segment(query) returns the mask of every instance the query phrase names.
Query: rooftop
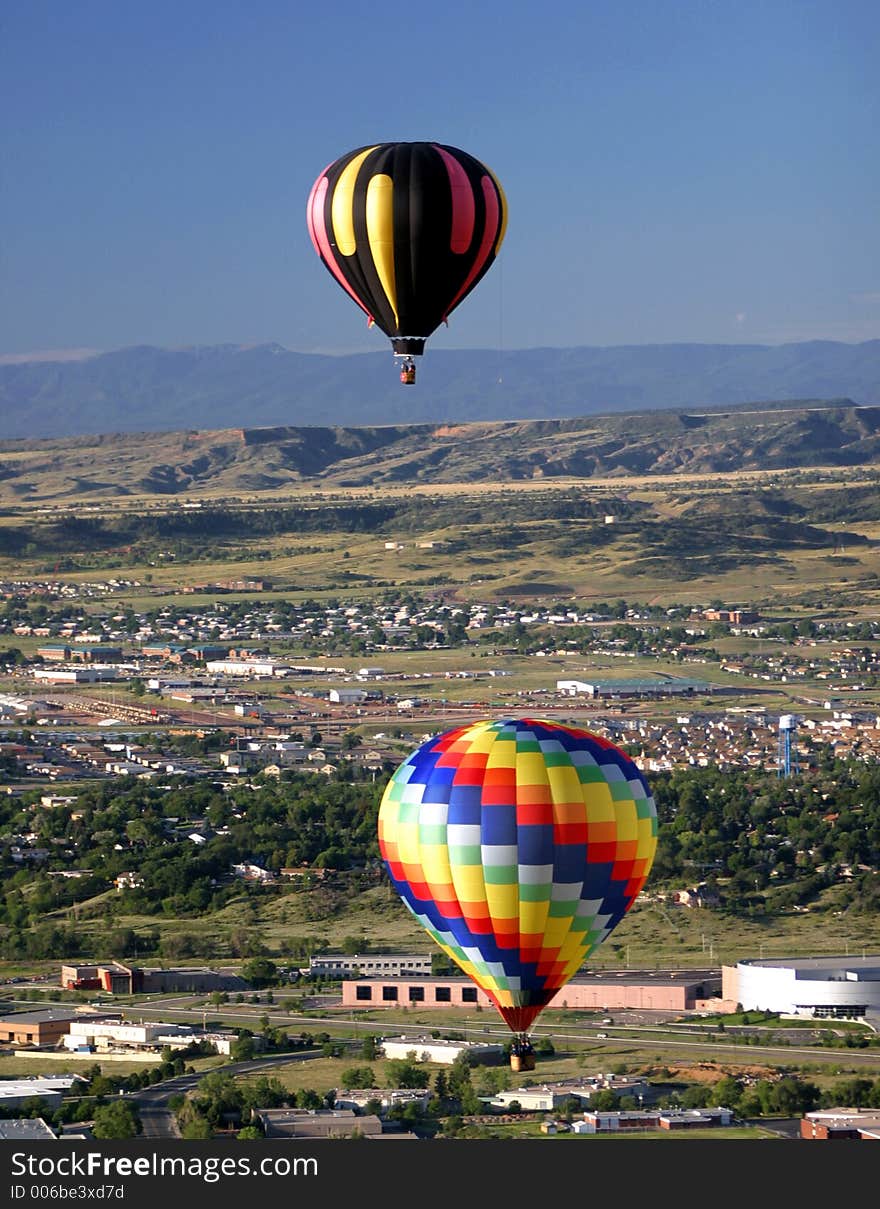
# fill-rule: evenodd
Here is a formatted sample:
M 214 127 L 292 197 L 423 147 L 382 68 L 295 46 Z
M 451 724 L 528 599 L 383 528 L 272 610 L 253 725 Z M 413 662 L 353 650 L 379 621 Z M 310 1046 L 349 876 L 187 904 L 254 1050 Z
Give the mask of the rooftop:
M 32 1118 L 30 1119 L 16 1119 L 0 1120 L 0 1140 L 11 1140 L 15 1141 L 32 1140 L 56 1140 L 57 1136 L 54 1132 L 42 1118 Z
M 7 1025 L 14 1027 L 21 1025 L 36 1024 L 47 1024 L 55 1022 L 64 1023 L 78 1018 L 81 1013 L 77 1010 L 71 1009 L 46 1009 L 33 1011 L 15 1012 L 4 1015 L 0 1014 L 0 1024 Z

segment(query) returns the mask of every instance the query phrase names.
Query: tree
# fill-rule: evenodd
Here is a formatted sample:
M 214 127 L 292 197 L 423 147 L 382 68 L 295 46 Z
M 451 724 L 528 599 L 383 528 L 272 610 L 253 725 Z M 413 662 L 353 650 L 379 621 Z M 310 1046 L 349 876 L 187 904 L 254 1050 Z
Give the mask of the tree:
M 210 1140 L 213 1136 L 213 1130 L 207 1119 L 198 1114 L 193 1114 L 181 1127 L 181 1135 L 184 1140 Z
M 340 1078 L 342 1087 L 346 1090 L 370 1088 L 375 1087 L 375 1077 L 373 1069 L 367 1066 L 345 1068 L 342 1072 Z
M 424 1071 L 414 1059 L 391 1059 L 386 1064 L 386 1078 L 390 1087 L 397 1088 L 408 1088 L 417 1089 L 425 1086 L 427 1079 Z
M 233 1061 L 247 1061 L 253 1058 L 255 1051 L 255 1045 L 253 1035 L 244 1029 L 235 1040 L 231 1043 L 230 1050 L 230 1055 Z
M 275 963 L 265 958 L 258 957 L 245 962 L 241 968 L 241 976 L 251 985 L 256 988 L 264 988 L 277 980 L 277 967 Z
M 140 1131 L 140 1121 L 134 1104 L 130 1101 L 118 1100 L 95 1108 L 92 1129 L 94 1137 L 101 1139 L 123 1140 L 135 1137 Z

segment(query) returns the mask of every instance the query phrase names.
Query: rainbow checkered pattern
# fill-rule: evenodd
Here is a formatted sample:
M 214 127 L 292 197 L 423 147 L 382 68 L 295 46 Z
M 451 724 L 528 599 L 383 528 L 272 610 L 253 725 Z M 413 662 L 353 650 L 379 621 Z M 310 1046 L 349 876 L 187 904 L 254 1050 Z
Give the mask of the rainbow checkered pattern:
M 435 941 L 492 1000 L 513 1032 L 525 1032 L 538 1014 L 614 928 L 634 902 L 649 873 L 656 849 L 657 821 L 654 800 L 638 768 L 617 746 L 589 732 L 544 720 L 508 719 L 479 722 L 446 732 L 420 746 L 392 775 L 381 801 L 378 824 L 380 851 L 397 892 Z

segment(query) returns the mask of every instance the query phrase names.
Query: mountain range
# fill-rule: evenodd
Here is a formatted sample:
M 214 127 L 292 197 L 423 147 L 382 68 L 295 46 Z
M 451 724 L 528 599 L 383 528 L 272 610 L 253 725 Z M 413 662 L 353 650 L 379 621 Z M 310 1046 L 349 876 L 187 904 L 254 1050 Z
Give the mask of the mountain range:
M 0 442 L 0 506 L 41 505 L 118 497 L 229 497 L 314 488 L 411 490 L 418 484 L 477 484 L 542 480 L 546 483 L 639 476 L 717 476 L 745 471 L 822 468 L 874 468 L 880 463 L 880 408 L 841 402 L 808 401 L 770 406 L 744 405 L 726 410 L 662 410 L 554 420 L 482 421 L 463 424 L 352 426 L 286 426 L 147 433 L 89 436 Z
M 419 364 L 416 388 L 401 386 L 392 356 L 387 352 L 339 356 L 292 352 L 277 344 L 166 348 L 138 346 L 65 360 L 10 360 L 0 365 L 0 438 L 60 438 L 94 434 L 292 426 L 371 426 L 552 419 L 659 409 L 722 409 L 752 402 L 846 399 L 857 404 L 880 403 L 880 339 L 854 344 L 820 340 L 776 346 L 682 344 L 506 350 L 429 350 Z

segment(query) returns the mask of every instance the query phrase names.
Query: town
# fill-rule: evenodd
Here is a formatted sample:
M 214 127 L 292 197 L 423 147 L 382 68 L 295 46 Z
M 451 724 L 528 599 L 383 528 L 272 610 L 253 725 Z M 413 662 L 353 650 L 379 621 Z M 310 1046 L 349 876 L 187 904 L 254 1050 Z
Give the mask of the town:
M 479 710 L 585 716 L 597 732 L 626 743 L 647 772 L 683 765 L 777 768 L 780 758 L 779 719 L 793 718 L 793 759 L 808 764 L 821 749 L 869 760 L 878 756 L 877 622 L 763 620 L 750 609 L 707 607 L 703 610 L 630 606 L 621 601 L 594 611 L 412 600 L 411 595 L 384 603 L 218 602 L 198 609 L 165 605 L 146 612 L 101 610 L 82 602 L 119 587 L 118 581 L 86 585 L 86 595 L 68 603 L 60 584 L 46 581 L 0 584 L 7 601 L 0 625 L 7 676 L 0 702 L 0 722 L 20 733 L 0 751 L 29 777 L 49 781 L 100 775 L 233 775 L 296 764 L 327 770 L 343 753 L 324 749 L 355 729 L 371 746 L 356 758 L 378 764 L 395 755 L 387 731 L 403 744 Z M 167 728 L 224 729 L 235 736 L 235 750 L 196 760 L 163 748 L 158 733 Z M 306 730 L 323 737 L 311 750 L 289 736 Z M 712 647 L 744 641 L 748 650 L 735 657 Z M 129 726 L 136 733 L 126 741 L 105 731 Z M 358 655 L 384 661 L 359 665 Z M 682 676 L 699 665 L 699 678 Z
M 632 1039 L 618 1030 L 692 1026 L 738 1038 L 751 1012 L 771 1029 L 804 1011 L 793 1001 L 768 1008 L 747 963 L 765 948 L 720 932 L 723 914 L 743 919 L 812 910 L 821 894 L 857 909 L 871 898 L 872 772 L 879 754 L 877 623 L 844 616 L 807 619 L 716 601 L 699 608 L 611 601 L 587 608 L 454 601 L 445 596 L 386 592 L 381 599 L 293 601 L 271 596 L 267 580 L 199 584 L 199 603 L 159 595 L 153 609 L 124 603 L 136 581 L 6 581 L 0 611 L 0 784 L 6 961 L 31 973 L 11 987 L 0 1046 L 34 1070 L 34 1055 L 74 1062 L 65 1076 L 29 1075 L 5 1086 L 7 1114 L 33 1109 L 14 1129 L 102 1137 L 140 1128 L 150 1136 L 371 1137 L 493 1136 L 497 1129 L 544 1137 L 611 1132 L 735 1130 L 761 1115 L 749 1081 L 699 1089 L 665 1086 L 624 1055 Z M 375 842 L 375 810 L 386 779 L 409 751 L 431 735 L 489 714 L 571 721 L 619 744 L 653 782 L 662 819 L 696 840 L 663 850 L 641 916 L 671 920 L 672 939 L 690 937 L 679 968 L 631 970 L 630 950 L 667 964 L 672 954 L 649 931 L 614 946 L 571 983 L 536 1036 L 546 1064 L 524 1083 L 505 1072 L 504 1033 L 461 1015 L 493 1010 L 483 994 L 427 954 L 395 957 L 394 939 L 415 939 L 384 900 Z M 794 1137 L 874 1137 L 876 1114 L 844 1108 L 833 1086 L 820 1093 L 797 1087 Z M 824 979 L 809 1024 L 828 1012 L 841 1042 L 873 1037 L 874 988 L 865 1004 L 830 1008 Z M 294 1048 L 308 1057 L 308 1070 L 335 1063 L 316 1083 L 275 1079 Z M 441 1027 L 414 1033 L 406 1014 L 435 1008 L 451 1019 Z M 237 1062 L 269 1062 L 255 1089 L 234 1077 Z M 594 1046 L 613 1048 L 589 1078 L 580 1070 Z M 54 957 L 64 959 L 54 996 L 41 980 Z M 792 962 L 780 933 L 771 960 Z M 764 1098 L 779 1096 L 779 1075 L 768 1075 Z M 159 1069 L 160 1099 L 141 1081 Z M 827 801 L 817 836 L 814 803 Z M 367 915 L 344 915 L 363 897 Z

